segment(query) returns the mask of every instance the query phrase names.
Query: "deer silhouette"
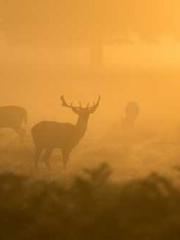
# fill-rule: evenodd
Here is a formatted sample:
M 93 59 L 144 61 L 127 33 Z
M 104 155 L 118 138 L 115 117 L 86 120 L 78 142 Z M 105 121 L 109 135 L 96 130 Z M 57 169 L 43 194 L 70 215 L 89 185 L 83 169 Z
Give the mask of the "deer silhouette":
M 124 117 L 123 115 L 121 124 L 122 128 L 122 136 L 121 136 L 124 142 L 128 143 L 128 144 L 133 142 L 136 139 L 137 135 L 135 131 L 136 121 L 138 117 L 140 109 L 139 108 L 138 104 L 135 102 L 129 102 L 126 107 Z
M 90 114 L 94 113 L 99 105 L 100 101 L 100 96 L 95 104 L 91 106 L 87 105 L 86 107 L 82 107 L 81 104 L 78 106 L 73 106 L 73 104 L 68 104 L 63 96 L 61 96 L 62 106 L 69 108 L 78 115 L 78 119 L 76 124 L 74 125 L 70 123 L 63 123 L 52 121 L 42 121 L 35 125 L 32 129 L 32 136 L 35 144 L 36 150 L 35 156 L 36 160 L 36 167 L 41 157 L 48 167 L 49 165 L 49 159 L 53 150 L 57 148 L 61 149 L 62 154 L 62 158 L 64 166 L 65 167 L 69 158 L 69 156 L 73 148 L 77 145 L 84 135 L 86 131 L 87 127 L 88 121 Z
M 122 126 L 123 130 L 127 132 L 129 131 L 131 132 L 135 126 L 136 121 L 139 114 L 139 107 L 137 103 L 135 102 L 129 102 L 126 107 L 124 116 L 122 118 Z
M 0 107 L 0 128 L 8 128 L 12 129 L 20 136 L 24 135 L 25 131 L 23 126 L 27 124 L 27 113 L 25 109 L 21 107 L 17 106 L 4 106 Z

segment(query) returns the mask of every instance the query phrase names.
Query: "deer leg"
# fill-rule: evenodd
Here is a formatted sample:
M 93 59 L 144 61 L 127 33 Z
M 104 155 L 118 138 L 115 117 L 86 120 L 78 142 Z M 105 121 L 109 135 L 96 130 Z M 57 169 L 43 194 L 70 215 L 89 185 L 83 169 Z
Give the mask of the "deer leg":
M 43 156 L 43 160 L 48 168 L 50 168 L 49 157 L 50 159 L 51 154 L 53 149 L 51 148 L 47 148 Z
M 69 159 L 70 151 L 68 150 L 62 150 L 62 157 L 64 168 L 66 168 L 67 163 Z

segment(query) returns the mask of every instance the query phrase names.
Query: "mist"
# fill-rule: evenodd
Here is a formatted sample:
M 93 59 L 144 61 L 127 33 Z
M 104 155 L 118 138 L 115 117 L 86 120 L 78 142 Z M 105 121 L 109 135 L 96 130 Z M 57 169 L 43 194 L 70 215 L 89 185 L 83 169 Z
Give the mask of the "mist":
M 19 0 L 0 0 L 0 155 L 0 239 L 11 240 L 53 239 L 76 240 L 86 239 L 101 240 L 111 239 L 136 240 L 159 240 L 180 239 L 179 225 L 180 213 L 179 201 L 180 197 L 179 179 L 180 165 L 180 94 L 180 31 L 179 27 L 180 17 L 179 12 L 180 4 L 178 0 L 70 0 L 33 0 L 29 1 Z

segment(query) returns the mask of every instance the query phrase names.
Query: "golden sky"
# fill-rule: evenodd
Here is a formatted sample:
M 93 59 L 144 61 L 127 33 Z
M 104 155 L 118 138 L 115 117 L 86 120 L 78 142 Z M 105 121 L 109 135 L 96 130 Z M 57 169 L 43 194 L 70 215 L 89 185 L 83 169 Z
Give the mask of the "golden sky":
M 110 0 L 66 0 L 68 1 L 56 0 L 52 1 L 48 0 L 33 0 L 29 1 L 19 0 L 0 0 L 0 22 L 2 39 L 3 37 L 10 44 L 28 44 L 33 46 L 37 45 L 50 46 L 58 45 L 62 43 L 78 41 L 83 42 L 87 40 L 95 39 L 101 35 L 104 39 L 106 41 L 115 36 L 121 37 L 131 35 L 132 33 L 136 33 L 146 40 L 153 40 L 158 36 L 171 34 L 175 37 L 179 38 L 180 34 L 179 25 L 180 16 L 179 15 L 179 10 L 180 4 L 178 0 Z

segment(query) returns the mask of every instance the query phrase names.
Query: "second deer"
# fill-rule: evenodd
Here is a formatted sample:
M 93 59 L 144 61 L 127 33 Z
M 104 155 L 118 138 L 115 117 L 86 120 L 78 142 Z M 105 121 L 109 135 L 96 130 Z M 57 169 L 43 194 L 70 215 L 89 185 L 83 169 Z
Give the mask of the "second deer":
M 100 96 L 95 104 L 91 106 L 88 105 L 85 107 L 80 106 L 82 105 L 76 106 L 67 103 L 64 97 L 65 96 L 61 96 L 62 106 L 69 108 L 78 115 L 78 119 L 76 124 L 74 125 L 70 123 L 63 123 L 51 121 L 42 121 L 35 125 L 32 129 L 32 136 L 35 144 L 36 150 L 36 165 L 41 157 L 48 167 L 49 165 L 49 159 L 53 150 L 57 148 L 61 149 L 62 153 L 62 158 L 64 166 L 66 166 L 70 154 L 72 150 L 79 142 L 86 132 L 88 121 L 90 114 L 94 113 L 99 105 L 100 101 Z

